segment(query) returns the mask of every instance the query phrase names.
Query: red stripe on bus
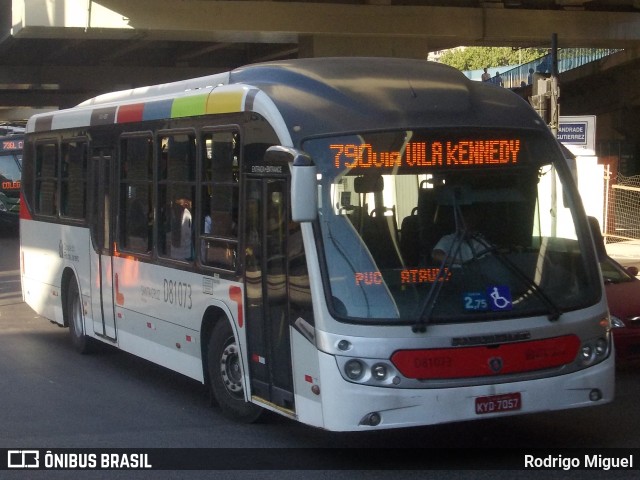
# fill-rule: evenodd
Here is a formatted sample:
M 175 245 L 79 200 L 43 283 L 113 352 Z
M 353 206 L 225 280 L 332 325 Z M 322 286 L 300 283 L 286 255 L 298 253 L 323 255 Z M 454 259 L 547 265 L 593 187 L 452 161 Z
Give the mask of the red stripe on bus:
M 23 220 L 32 220 L 33 218 L 28 208 L 22 192 L 20 194 L 20 203 L 19 218 Z
M 243 312 L 242 293 L 242 289 L 237 286 L 230 286 L 229 289 L 229 296 L 231 300 L 237 303 L 238 326 L 241 328 L 243 327 Z
M 392 362 L 405 377 L 416 379 L 444 379 L 477 377 L 527 372 L 558 367 L 574 361 L 580 346 L 580 339 L 575 334 L 547 339 L 498 345 L 418 350 L 403 350 L 395 352 L 391 358 Z
M 116 123 L 141 122 L 143 118 L 144 103 L 139 104 L 125 105 L 120 106 L 117 113 Z

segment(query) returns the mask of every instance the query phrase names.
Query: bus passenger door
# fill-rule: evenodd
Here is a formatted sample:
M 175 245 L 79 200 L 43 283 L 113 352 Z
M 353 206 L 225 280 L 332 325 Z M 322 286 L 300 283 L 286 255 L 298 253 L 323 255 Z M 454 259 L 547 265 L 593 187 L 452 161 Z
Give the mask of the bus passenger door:
M 294 402 L 290 339 L 289 280 L 287 265 L 289 202 L 287 178 L 269 178 L 251 178 L 247 180 L 245 227 L 245 249 L 246 323 L 252 396 L 265 400 L 276 406 L 294 412 Z
M 93 153 L 91 164 L 94 172 L 91 177 L 92 209 L 91 235 L 93 248 L 92 253 L 92 290 L 91 291 L 94 333 L 115 340 L 116 336 L 116 331 L 114 311 L 114 294 L 118 286 L 113 284 L 112 265 L 114 221 L 112 179 L 112 159 L 111 150 L 96 148 Z

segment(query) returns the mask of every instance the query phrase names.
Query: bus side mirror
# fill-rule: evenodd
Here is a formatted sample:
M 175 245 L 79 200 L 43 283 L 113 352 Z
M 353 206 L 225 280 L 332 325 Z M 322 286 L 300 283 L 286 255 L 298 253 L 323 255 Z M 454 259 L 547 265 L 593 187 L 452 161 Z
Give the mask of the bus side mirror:
M 317 194 L 317 169 L 310 156 L 302 151 L 291 148 L 280 146 L 273 146 L 268 148 L 264 158 L 267 163 L 285 163 L 290 165 L 291 171 L 291 212 L 292 220 L 296 222 L 309 222 L 314 221 L 317 217 L 317 208 L 318 203 Z

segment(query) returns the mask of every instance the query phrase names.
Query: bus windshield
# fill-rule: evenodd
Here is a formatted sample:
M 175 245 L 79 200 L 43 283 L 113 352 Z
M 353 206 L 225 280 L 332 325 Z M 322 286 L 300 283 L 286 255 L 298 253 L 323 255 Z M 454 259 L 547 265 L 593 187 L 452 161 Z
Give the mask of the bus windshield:
M 593 266 L 590 238 L 581 233 L 585 227 L 577 225 L 573 188 L 566 188 L 567 167 L 557 168 L 553 164 L 563 161 L 557 146 L 550 138 L 532 132 L 478 129 L 459 131 L 431 130 L 380 132 L 307 140 L 303 146 L 317 164 L 320 182 L 319 199 L 320 252 L 330 308 L 335 317 L 346 322 L 438 324 L 543 315 L 556 320 L 563 312 L 591 305 L 599 300 L 599 282 Z
M 10 136 L 1 138 L 0 163 L 0 191 L 9 197 L 19 197 L 21 182 L 21 167 L 23 142 L 22 137 L 16 137 Z
M 17 223 L 20 205 L 21 171 L 22 152 L 23 142 L 22 137 L 9 136 L 0 138 L 0 214 L 2 223 L 8 222 L 12 225 Z
M 3 184 L 6 182 L 11 182 L 12 186 L 16 182 L 20 182 L 21 174 L 19 162 L 20 158 L 12 153 L 9 154 L 5 153 L 0 153 L 0 174 Z

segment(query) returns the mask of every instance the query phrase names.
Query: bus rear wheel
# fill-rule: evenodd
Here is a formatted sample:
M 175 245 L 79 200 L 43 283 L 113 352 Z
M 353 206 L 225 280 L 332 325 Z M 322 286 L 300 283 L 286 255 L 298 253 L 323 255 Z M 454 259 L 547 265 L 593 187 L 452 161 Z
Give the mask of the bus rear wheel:
M 69 327 L 70 335 L 72 344 L 75 350 L 83 354 L 92 352 L 92 340 L 85 335 L 83 309 L 78 287 L 76 281 L 72 278 L 69 283 L 66 299 L 66 321 Z
M 245 423 L 255 422 L 260 416 L 263 409 L 246 401 L 245 402 L 240 354 L 234 335 L 227 321 L 221 320 L 214 326 L 208 344 L 208 370 L 211 392 L 224 415 L 231 419 Z

